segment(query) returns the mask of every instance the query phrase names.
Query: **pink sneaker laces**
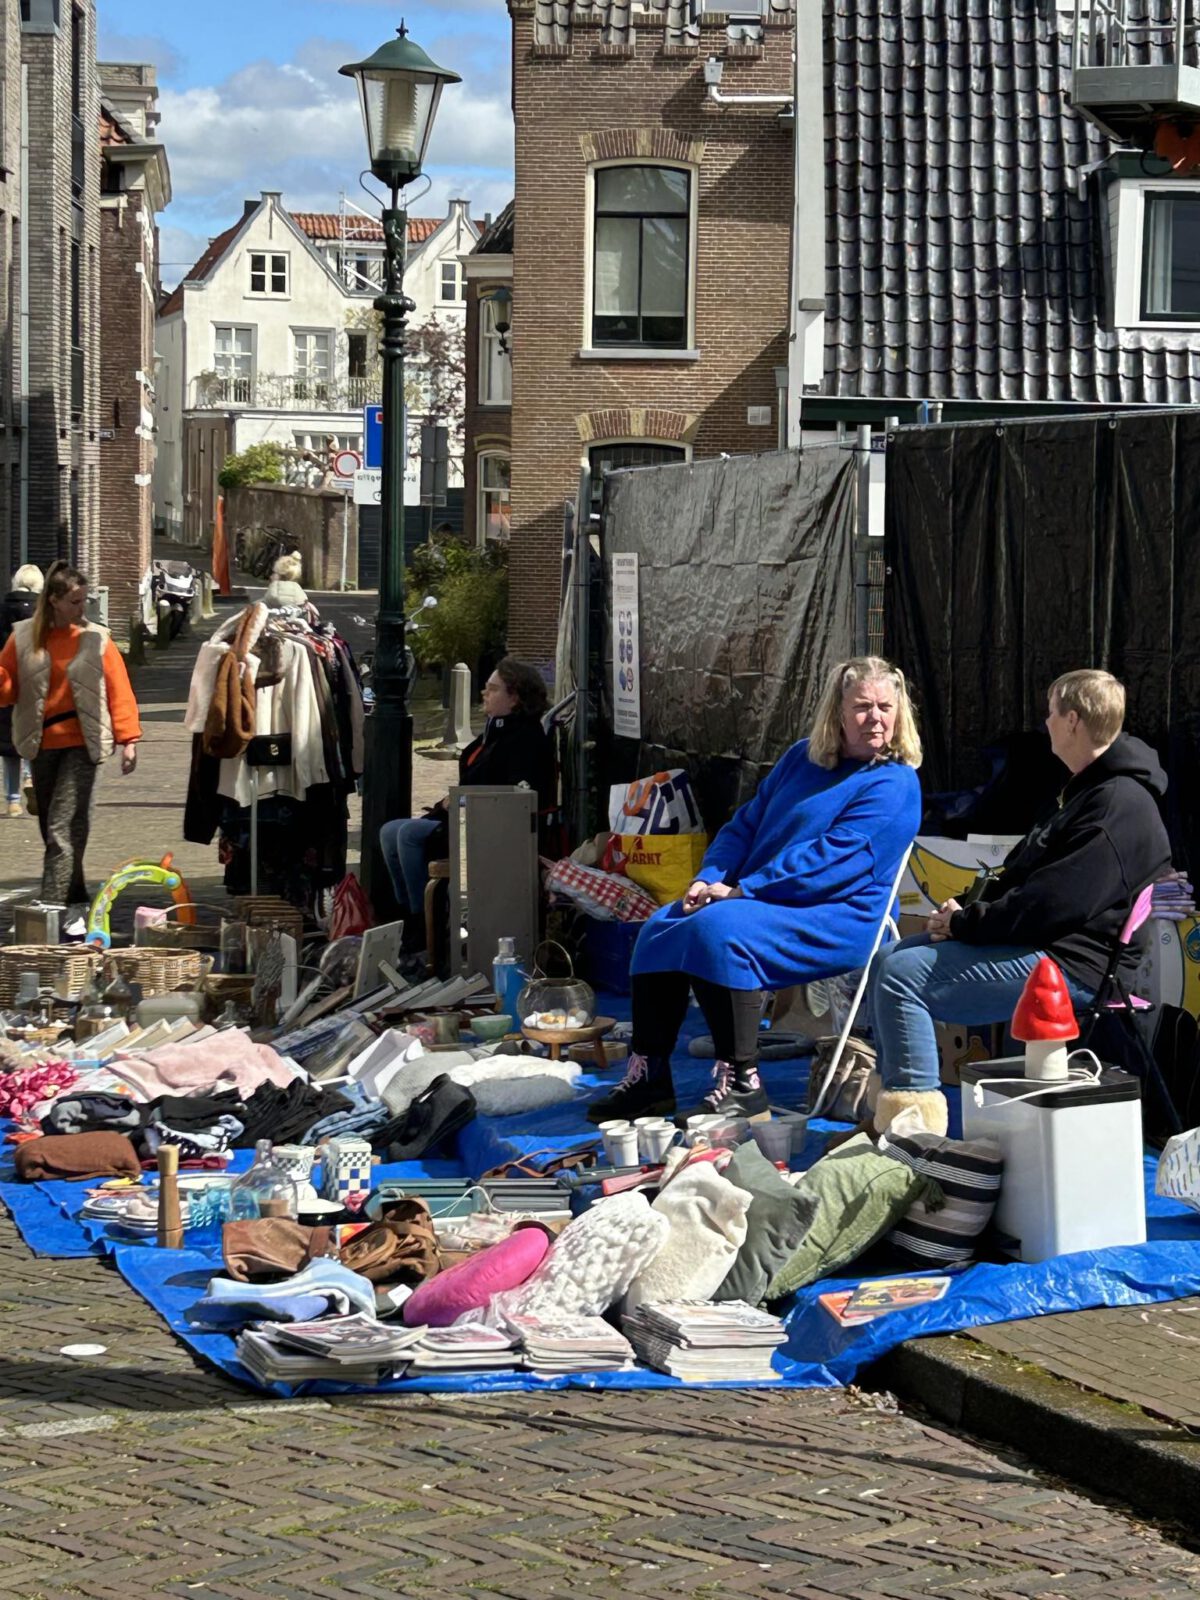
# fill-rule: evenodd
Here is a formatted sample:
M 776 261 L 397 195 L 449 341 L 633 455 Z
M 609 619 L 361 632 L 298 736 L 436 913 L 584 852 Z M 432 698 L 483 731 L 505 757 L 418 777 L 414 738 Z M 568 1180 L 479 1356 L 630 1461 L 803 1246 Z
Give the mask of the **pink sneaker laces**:
M 631 1052 L 628 1057 L 626 1073 L 617 1088 L 618 1092 L 647 1077 L 648 1073 L 648 1061 L 646 1056 Z
M 705 1103 L 717 1108 L 729 1093 L 734 1083 L 735 1069 L 732 1063 L 718 1059 L 714 1064 L 713 1073 L 714 1086 L 705 1097 Z

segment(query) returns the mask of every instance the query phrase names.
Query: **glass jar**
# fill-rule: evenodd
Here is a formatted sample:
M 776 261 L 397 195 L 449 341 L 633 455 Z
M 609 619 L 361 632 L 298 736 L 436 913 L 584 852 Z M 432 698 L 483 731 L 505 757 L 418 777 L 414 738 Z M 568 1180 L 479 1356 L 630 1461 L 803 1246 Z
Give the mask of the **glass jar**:
M 298 1201 L 296 1186 L 285 1170 L 272 1159 L 272 1145 L 270 1139 L 256 1142 L 254 1163 L 246 1172 L 235 1179 L 230 1187 L 232 1216 L 234 1220 L 251 1220 L 255 1218 L 279 1217 L 297 1219 Z
M 544 941 L 535 953 L 532 976 L 520 991 L 516 1003 L 517 1017 L 522 1026 L 547 1030 L 567 1030 L 588 1027 L 596 1018 L 596 998 L 591 986 L 575 976 L 571 959 L 567 951 L 553 941 Z M 559 950 L 568 972 L 563 976 L 547 976 L 540 964 L 541 951 L 549 947 Z

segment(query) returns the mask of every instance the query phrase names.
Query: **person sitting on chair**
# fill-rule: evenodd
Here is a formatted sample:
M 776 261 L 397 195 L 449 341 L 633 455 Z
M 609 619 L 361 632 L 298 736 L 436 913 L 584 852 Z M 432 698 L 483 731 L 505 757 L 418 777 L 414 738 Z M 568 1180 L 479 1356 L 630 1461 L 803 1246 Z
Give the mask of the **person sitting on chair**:
M 553 746 L 541 723 L 548 704 L 547 688 L 538 670 L 510 655 L 500 661 L 482 689 L 485 729 L 459 756 L 459 785 L 527 786 L 537 792 L 539 813 L 548 812 L 556 803 Z M 405 948 L 411 952 L 424 944 L 423 900 L 429 861 L 448 852 L 448 800 L 446 796 L 419 817 L 389 821 L 380 830 L 380 847 L 405 924 Z
M 1054 809 L 1008 854 L 1000 875 L 965 909 L 951 898 L 928 919 L 926 931 L 880 951 L 872 964 L 869 988 L 881 1083 L 869 1130 L 882 1133 L 902 1110 L 915 1106 L 930 1131 L 944 1134 L 948 1122 L 934 1021 L 984 1024 L 1009 1020 L 1035 963 L 1048 954 L 1062 969 L 1077 1011 L 1091 1004 L 1135 897 L 1170 866 L 1170 845 L 1158 808 L 1167 782 L 1156 755 L 1145 743 L 1122 732 L 1126 691 L 1110 673 L 1086 668 L 1061 675 L 1049 688 L 1047 726 L 1053 752 L 1071 773 Z M 1133 977 L 1142 953 L 1135 939 L 1118 969 L 1123 978 Z
M 591 1121 L 675 1111 L 670 1059 L 693 990 L 712 1032 L 716 1056 L 713 1089 L 698 1111 L 760 1117 L 768 1107 L 756 1068 L 763 992 L 858 970 L 868 960 L 898 867 L 919 825 L 921 746 L 903 674 L 881 658 L 863 656 L 837 665 L 825 684 L 810 737 L 793 745 L 710 844 L 697 877 L 682 900 L 657 912 L 643 927 L 632 957 L 632 1050 L 624 1081 L 586 1113 Z

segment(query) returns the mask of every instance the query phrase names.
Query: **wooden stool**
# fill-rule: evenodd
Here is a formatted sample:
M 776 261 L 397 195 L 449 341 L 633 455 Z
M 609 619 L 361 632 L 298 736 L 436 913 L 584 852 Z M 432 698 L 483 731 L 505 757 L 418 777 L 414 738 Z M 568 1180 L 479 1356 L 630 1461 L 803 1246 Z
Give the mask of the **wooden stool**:
M 522 1025 L 521 1032 L 525 1037 L 548 1046 L 551 1060 L 557 1062 L 562 1061 L 562 1047 L 586 1043 L 592 1044 L 598 1068 L 602 1071 L 607 1070 L 609 1063 L 603 1047 L 602 1039 L 615 1025 L 617 1019 L 609 1017 L 597 1017 L 593 1023 L 584 1027 L 556 1029 L 548 1029 Z
M 428 877 L 424 893 L 424 912 L 428 971 L 432 974 L 436 965 L 435 956 L 438 947 L 436 937 L 436 903 L 437 887 L 439 882 L 448 882 L 450 875 L 450 862 L 446 860 L 437 860 L 428 863 Z

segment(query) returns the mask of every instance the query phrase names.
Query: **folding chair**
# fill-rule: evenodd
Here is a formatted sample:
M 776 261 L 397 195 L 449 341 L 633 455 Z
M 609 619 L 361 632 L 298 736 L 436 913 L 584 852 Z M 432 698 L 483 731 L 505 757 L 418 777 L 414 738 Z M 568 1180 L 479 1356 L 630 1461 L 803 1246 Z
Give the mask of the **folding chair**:
M 861 971 L 853 997 L 840 1028 L 837 1043 L 816 1094 L 810 1093 L 809 1104 L 819 1106 L 833 1079 L 843 1054 L 866 989 L 871 964 L 883 941 L 885 932 L 890 930 L 894 940 L 900 939 L 899 929 L 893 915 L 893 910 L 908 863 L 912 848 L 911 844 L 903 854 L 891 887 L 884 914 L 876 931 L 871 950 Z
M 1146 1084 L 1154 1084 L 1173 1133 L 1183 1132 L 1183 1124 L 1153 1051 L 1139 1026 L 1139 1019 L 1146 1017 L 1155 1010 L 1153 1003 L 1128 991 L 1119 977 L 1119 965 L 1134 936 L 1149 918 L 1152 907 L 1154 884 L 1150 884 L 1139 893 L 1115 942 L 1103 977 L 1090 1007 L 1081 1019 L 1079 1046 L 1085 1045 L 1102 1017 L 1120 1018 L 1143 1070 L 1138 1073 Z

